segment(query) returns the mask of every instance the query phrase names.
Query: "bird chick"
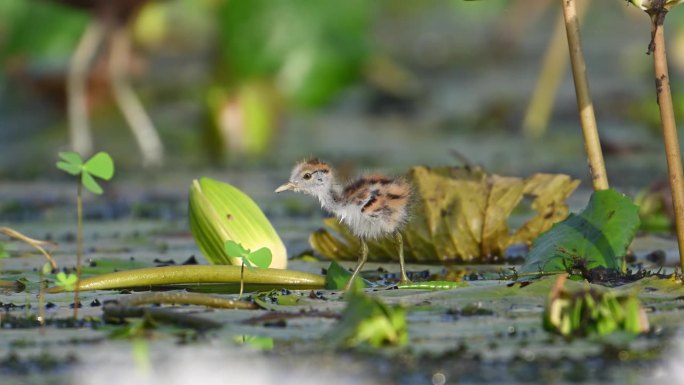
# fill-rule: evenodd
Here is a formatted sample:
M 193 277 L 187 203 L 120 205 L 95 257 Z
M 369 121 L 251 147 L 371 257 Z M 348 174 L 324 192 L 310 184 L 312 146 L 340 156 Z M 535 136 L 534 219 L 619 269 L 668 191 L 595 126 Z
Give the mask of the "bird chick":
M 347 285 L 348 290 L 366 262 L 368 253 L 366 240 L 394 236 L 400 260 L 401 283 L 409 282 L 405 269 L 403 250 L 403 241 L 400 230 L 408 218 L 408 208 L 412 194 L 411 186 L 406 180 L 399 178 L 390 178 L 380 175 L 369 175 L 358 179 L 344 186 L 337 183 L 332 169 L 328 164 L 317 159 L 311 159 L 296 164 L 292 171 L 289 181 L 276 189 L 276 193 L 290 190 L 303 193 L 317 198 L 323 208 L 334 215 L 349 228 L 352 234 L 359 238 L 361 245 L 361 253 L 356 267 Z

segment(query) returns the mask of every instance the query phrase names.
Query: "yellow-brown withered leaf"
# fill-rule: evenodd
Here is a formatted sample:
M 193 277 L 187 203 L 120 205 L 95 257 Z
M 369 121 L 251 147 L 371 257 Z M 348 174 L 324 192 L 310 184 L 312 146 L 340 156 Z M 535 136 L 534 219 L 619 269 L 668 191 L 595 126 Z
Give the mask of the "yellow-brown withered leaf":
M 457 261 L 464 262 L 474 261 L 483 262 L 502 255 L 507 247 L 515 243 L 528 243 L 539 234 L 567 216 L 568 210 L 565 200 L 580 183 L 566 175 L 536 174 L 526 179 L 485 174 L 480 168 L 452 167 L 431 168 L 416 166 L 409 171 L 409 178 L 413 185 L 415 194 L 410 221 L 403 230 L 404 248 L 406 260 L 417 262 Z M 325 221 L 326 226 L 338 234 L 338 239 L 322 228 L 310 236 L 311 247 L 321 254 L 334 259 L 356 259 L 360 244 L 344 225 L 332 218 Z M 370 260 L 386 260 L 396 258 L 396 248 L 391 238 L 368 241 Z M 532 199 L 531 208 L 538 213 L 513 232 L 508 227 L 509 218 L 526 195 Z

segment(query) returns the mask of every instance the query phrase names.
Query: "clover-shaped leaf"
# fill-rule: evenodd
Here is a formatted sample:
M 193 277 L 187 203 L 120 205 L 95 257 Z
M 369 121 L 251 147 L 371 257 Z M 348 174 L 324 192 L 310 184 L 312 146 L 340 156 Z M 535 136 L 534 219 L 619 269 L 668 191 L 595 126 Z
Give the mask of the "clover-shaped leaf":
M 57 273 L 55 285 L 63 287 L 65 291 L 74 291 L 76 284 L 78 280 L 76 274 L 66 274 L 63 272 Z
M 231 240 L 227 240 L 224 244 L 224 248 L 226 252 L 230 257 L 241 258 L 245 255 L 249 253 L 249 249 L 245 249 L 241 244 Z
M 58 154 L 62 161 L 57 162 L 56 167 L 72 175 L 77 175 L 81 173 L 83 165 L 82 157 L 77 153 L 73 152 L 61 152 Z
M 72 175 L 81 175 L 81 182 L 84 187 L 93 193 L 98 194 L 102 194 L 103 190 L 97 182 L 94 177 L 96 177 L 104 180 L 108 180 L 112 178 L 115 170 L 113 161 L 109 154 L 105 152 L 100 152 L 96 154 L 84 163 L 80 155 L 74 152 L 60 152 L 59 156 L 62 160 L 56 163 L 56 167 Z
M 263 247 L 253 252 L 249 249 L 244 248 L 241 244 L 231 240 L 227 240 L 224 244 L 224 248 L 229 256 L 242 259 L 243 264 L 249 268 L 255 267 L 264 268 L 268 268 L 272 261 L 272 254 L 269 248 Z

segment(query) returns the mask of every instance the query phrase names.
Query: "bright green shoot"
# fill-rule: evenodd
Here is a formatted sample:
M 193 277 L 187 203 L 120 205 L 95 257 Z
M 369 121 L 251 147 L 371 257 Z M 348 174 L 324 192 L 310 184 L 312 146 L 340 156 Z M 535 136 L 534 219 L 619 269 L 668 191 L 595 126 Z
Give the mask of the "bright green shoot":
M 80 281 L 83 244 L 82 217 L 82 190 L 84 186 L 90 192 L 98 195 L 103 193 L 102 188 L 94 178 L 109 180 L 113 177 L 115 169 L 113 160 L 109 154 L 105 152 L 99 152 L 85 162 L 79 154 L 74 152 L 60 152 L 58 156 L 62 159 L 56 163 L 57 168 L 75 176 L 80 176 L 80 181 L 77 188 L 77 255 L 76 272 L 74 284 L 75 288 L 74 293 L 74 319 L 78 318 L 79 298 L 78 281 Z
M 237 258 L 242 261 L 242 266 L 240 282 L 240 295 L 241 297 L 244 289 L 244 281 L 243 277 L 244 269 L 244 265 L 251 269 L 255 267 L 262 268 L 267 268 L 270 266 L 272 259 L 272 254 L 269 248 L 263 247 L 253 252 L 248 249 L 244 248 L 241 244 L 231 240 L 227 240 L 224 244 L 224 248 L 229 257 Z
M 100 152 L 95 155 L 84 163 L 80 155 L 74 152 L 60 152 L 59 157 L 63 160 L 56 163 L 56 167 L 72 175 L 76 176 L 80 175 L 83 187 L 95 194 L 102 194 L 103 190 L 94 177 L 109 181 L 114 176 L 114 164 L 112 159 L 108 153 L 104 152 Z
M 76 289 L 76 285 L 78 278 L 76 274 L 67 274 L 63 272 L 59 272 L 56 276 L 56 280 L 55 285 L 62 287 L 66 291 L 73 291 Z
M 263 247 L 253 252 L 248 249 L 245 249 L 241 244 L 228 239 L 224 244 L 224 248 L 230 257 L 240 258 L 243 264 L 249 268 L 257 267 L 262 268 L 266 268 L 271 264 L 272 256 L 270 249 Z

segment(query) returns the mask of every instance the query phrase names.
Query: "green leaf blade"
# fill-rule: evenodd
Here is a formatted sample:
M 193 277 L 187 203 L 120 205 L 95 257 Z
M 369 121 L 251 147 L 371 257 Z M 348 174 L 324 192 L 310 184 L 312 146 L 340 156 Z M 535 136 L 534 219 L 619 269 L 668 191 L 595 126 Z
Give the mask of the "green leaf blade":
M 67 173 L 75 176 L 80 174 L 82 171 L 82 167 L 69 163 L 62 161 L 60 161 L 56 163 L 56 167 L 61 170 L 67 172 Z
M 84 187 L 91 192 L 100 196 L 103 192 L 102 188 L 88 172 L 84 172 L 83 171 L 81 180 Z
M 70 152 L 59 152 L 58 155 L 65 162 L 75 166 L 79 167 L 83 166 L 83 161 L 81 157 L 78 153 L 69 151 Z
M 624 256 L 639 227 L 640 223 L 637 206 L 627 197 L 613 190 L 594 191 L 586 209 L 577 215 L 572 214 L 565 220 L 558 223 L 535 240 L 521 272 L 526 273 L 532 273 L 540 271 L 549 272 L 562 272 L 579 261 L 585 264 L 586 268 L 590 269 L 600 267 L 622 271 L 625 269 Z

